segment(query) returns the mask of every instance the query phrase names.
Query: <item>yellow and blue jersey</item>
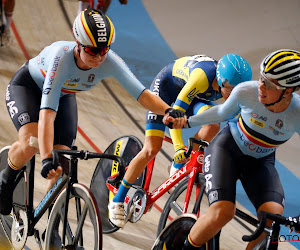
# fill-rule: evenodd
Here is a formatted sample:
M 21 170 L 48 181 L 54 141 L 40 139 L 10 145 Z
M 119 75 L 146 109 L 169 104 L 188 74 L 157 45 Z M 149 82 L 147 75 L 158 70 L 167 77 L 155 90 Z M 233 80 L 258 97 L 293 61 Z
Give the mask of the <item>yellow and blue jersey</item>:
M 174 104 L 173 107 L 185 112 L 189 115 L 193 115 L 201 112 L 213 106 L 212 101 L 222 98 L 222 95 L 219 86 L 215 90 L 212 85 L 216 75 L 217 61 L 210 57 L 203 55 L 195 55 L 180 58 L 169 64 L 161 70 L 153 81 L 150 90 L 155 94 L 161 97 L 164 101 L 170 105 Z M 161 122 L 163 117 L 148 111 L 147 113 L 146 136 L 163 136 L 165 128 L 164 124 Z

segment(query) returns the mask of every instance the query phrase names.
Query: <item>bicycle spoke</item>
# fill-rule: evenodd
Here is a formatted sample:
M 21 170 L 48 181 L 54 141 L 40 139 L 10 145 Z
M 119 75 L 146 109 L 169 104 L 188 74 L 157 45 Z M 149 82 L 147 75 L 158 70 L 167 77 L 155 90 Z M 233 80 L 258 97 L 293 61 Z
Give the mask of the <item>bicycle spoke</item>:
M 72 242 L 72 241 L 74 237 L 73 232 L 72 234 L 72 230 L 69 224 L 68 220 L 67 219 L 66 230 L 66 234 L 68 241 L 68 242 Z M 60 209 L 59 213 L 60 217 L 60 220 L 63 226 L 64 210 L 64 206 Z
M 76 242 L 76 246 L 77 245 L 79 238 L 81 235 L 84 222 L 87 214 L 88 208 L 88 204 L 85 204 L 85 205 L 82 211 L 81 216 L 78 221 L 77 228 L 75 234 L 75 236 L 72 243 L 74 245 Z
M 176 201 L 173 201 L 170 205 L 171 208 L 176 214 L 178 216 L 183 213 L 183 210 Z

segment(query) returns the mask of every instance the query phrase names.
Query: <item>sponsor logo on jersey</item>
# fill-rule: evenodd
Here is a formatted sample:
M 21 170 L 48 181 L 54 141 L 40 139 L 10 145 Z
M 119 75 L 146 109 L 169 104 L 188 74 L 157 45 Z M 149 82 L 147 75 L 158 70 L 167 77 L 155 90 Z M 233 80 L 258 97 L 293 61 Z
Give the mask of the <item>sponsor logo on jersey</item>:
M 251 113 L 251 115 L 252 117 L 257 118 L 264 121 L 267 121 L 267 117 L 261 116 L 257 115 L 259 114 Z
M 200 91 L 197 91 L 195 87 L 193 90 L 192 89 L 190 93 L 188 93 L 187 97 L 190 103 L 194 98 Z
M 69 78 L 69 79 L 66 80 L 66 82 L 79 82 L 80 80 L 80 78 L 74 79 Z
M 78 85 L 78 83 L 70 82 L 66 82 L 65 81 L 64 86 L 73 87 L 77 87 Z
M 160 86 L 160 79 L 156 79 L 153 85 L 152 94 L 157 95 L 155 96 L 159 96 Z M 157 114 L 155 114 L 151 111 L 148 111 L 147 119 L 150 120 L 156 120 L 157 118 Z
M 262 128 L 266 127 L 265 126 L 265 123 L 256 119 L 255 119 L 251 117 L 250 117 L 249 121 L 253 124 Z
M 243 143 L 243 145 L 249 149 L 251 151 L 252 151 L 256 153 L 269 153 L 275 151 L 275 150 L 277 146 L 276 146 L 272 148 L 263 148 L 253 143 L 250 142 L 252 141 L 247 140 L 244 134 L 241 134 L 240 139 Z
M 47 88 L 43 90 L 43 94 L 45 95 L 48 95 L 50 93 L 51 89 L 52 88 Z
M 56 56 L 54 59 L 54 63 L 53 63 L 51 71 L 56 71 L 58 67 L 58 64 L 60 60 L 60 59 L 61 58 Z
M 285 134 L 277 130 L 271 126 L 269 126 L 269 129 L 272 130 L 275 135 L 283 135 Z
M 93 82 L 95 78 L 95 75 L 94 74 L 90 74 L 88 77 L 88 82 Z
M 283 121 L 279 119 L 278 118 L 275 124 L 275 126 L 279 128 L 280 130 L 283 126 Z
M 215 190 L 209 193 L 209 195 L 208 200 L 209 198 L 209 203 L 212 204 L 214 202 L 218 200 L 218 192 L 219 191 Z
M 186 79 L 188 78 L 187 74 L 181 69 L 177 69 L 176 72 L 177 75 L 181 76 Z
M 18 116 L 18 120 L 20 124 L 21 125 L 22 125 L 26 124 L 30 122 L 30 117 L 28 113 L 24 113 Z
M 90 88 L 96 85 L 94 84 L 95 85 L 87 84 L 83 83 L 82 86 L 84 86 L 86 88 Z

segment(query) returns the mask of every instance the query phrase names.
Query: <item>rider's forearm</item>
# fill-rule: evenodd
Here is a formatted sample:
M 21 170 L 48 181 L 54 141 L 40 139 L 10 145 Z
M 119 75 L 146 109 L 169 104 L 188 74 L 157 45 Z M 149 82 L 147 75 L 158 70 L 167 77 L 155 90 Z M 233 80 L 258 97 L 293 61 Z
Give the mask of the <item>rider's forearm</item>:
M 56 116 L 56 112 L 52 110 L 46 109 L 44 109 L 40 111 L 38 126 L 38 135 L 39 147 L 41 158 L 41 159 L 50 158 L 52 157 L 51 152 L 53 148 L 54 132 L 54 121 Z
M 181 129 L 169 129 L 172 140 L 175 152 L 180 149 L 184 148 L 184 145 L 181 134 Z
M 146 90 L 139 96 L 138 101 L 144 108 L 151 111 L 156 114 L 162 115 L 166 115 L 165 114 L 166 109 L 170 108 L 170 106 L 164 102 L 161 98 L 153 94 L 148 90 Z

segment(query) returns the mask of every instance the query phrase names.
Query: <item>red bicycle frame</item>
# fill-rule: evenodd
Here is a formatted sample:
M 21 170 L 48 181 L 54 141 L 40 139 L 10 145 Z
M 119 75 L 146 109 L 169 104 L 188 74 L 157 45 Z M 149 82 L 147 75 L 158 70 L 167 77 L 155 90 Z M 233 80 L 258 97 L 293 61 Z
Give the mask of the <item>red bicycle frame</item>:
M 151 160 L 147 166 L 147 169 L 145 183 L 143 188 L 146 193 L 147 197 L 147 201 L 146 206 L 144 213 L 145 214 L 148 210 L 155 202 L 158 199 L 178 183 L 185 177 L 189 174 L 189 183 L 188 181 L 187 191 L 184 204 L 183 213 L 187 213 L 188 206 L 196 176 L 198 172 L 202 172 L 202 168 L 204 157 L 204 151 L 200 149 L 197 151 L 192 151 L 190 157 L 190 161 L 185 164 L 181 169 L 171 176 L 155 189 L 151 192 L 149 192 L 149 188 L 153 172 L 155 158 Z M 116 188 L 112 184 L 106 183 L 107 187 L 114 195 L 117 193 L 118 189 Z M 196 190 L 196 198 L 198 195 L 200 190 L 200 186 L 198 183 Z M 126 196 L 125 203 L 129 202 L 130 197 Z M 170 142 L 171 139 L 165 136 L 164 140 Z M 109 177 L 109 178 L 113 178 L 119 173 Z

